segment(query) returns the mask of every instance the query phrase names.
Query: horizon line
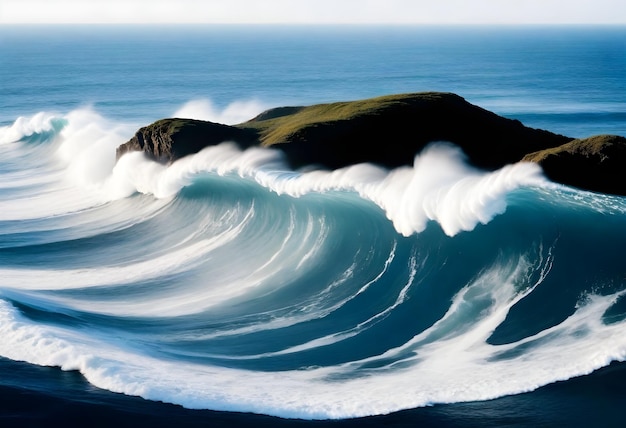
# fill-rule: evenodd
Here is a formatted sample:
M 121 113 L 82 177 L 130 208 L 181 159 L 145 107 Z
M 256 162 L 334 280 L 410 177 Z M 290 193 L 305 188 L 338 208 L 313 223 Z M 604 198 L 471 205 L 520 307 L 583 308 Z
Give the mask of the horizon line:
M 539 26 L 585 26 L 589 27 L 610 26 L 614 27 L 619 26 L 626 26 L 626 22 L 619 23 L 611 22 L 498 22 L 169 22 L 165 21 L 161 22 L 81 22 L 25 22 L 0 22 L 0 28 L 4 26 L 84 26 L 89 25 L 112 26 L 128 26 L 132 25 L 143 26 L 260 26 L 289 26 L 293 27 L 320 26 L 334 26 L 357 27 L 371 26 L 388 27 L 446 26 L 485 27 L 485 26 L 500 27 Z

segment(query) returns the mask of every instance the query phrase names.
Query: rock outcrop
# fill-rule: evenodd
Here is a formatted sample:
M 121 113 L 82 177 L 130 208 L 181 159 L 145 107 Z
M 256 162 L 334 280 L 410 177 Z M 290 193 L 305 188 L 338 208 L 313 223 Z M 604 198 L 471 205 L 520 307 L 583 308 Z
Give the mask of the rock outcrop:
M 615 194 L 626 195 L 626 144 L 621 136 L 600 136 L 578 140 L 544 130 L 527 127 L 517 120 L 505 118 L 468 102 L 459 96 L 451 93 L 427 92 L 423 93 L 393 95 L 355 101 L 271 109 L 246 122 L 233 126 L 188 119 L 163 119 L 140 129 L 132 139 L 117 149 L 117 158 L 130 151 L 143 151 L 156 160 L 166 163 L 199 151 L 208 146 L 228 141 L 236 143 L 242 148 L 257 145 L 282 149 L 291 167 L 298 168 L 314 165 L 334 169 L 354 164 L 367 162 L 390 168 L 412 164 L 416 155 L 428 144 L 440 141 L 452 143 L 460 147 L 473 165 L 486 169 L 494 169 L 522 160 L 540 163 L 548 177 L 554 181 L 583 189 Z
M 564 144 L 572 139 L 542 130 L 526 127 L 517 120 L 508 119 L 469 103 L 458 95 L 447 93 L 430 92 L 425 93 L 393 95 L 363 100 L 301 107 L 290 111 L 266 112 L 239 127 L 258 131 L 261 144 L 271 146 L 279 144 L 294 168 L 315 164 L 334 169 L 357 163 L 368 162 L 391 168 L 413 163 L 415 155 L 431 142 L 446 141 L 461 147 L 473 164 L 479 167 L 493 169 L 517 161 L 527 153 Z
M 599 135 L 584 139 L 577 139 L 557 147 L 528 154 L 522 160 L 540 163 L 547 177 L 553 181 L 584 189 L 605 193 L 626 195 L 626 137 L 612 135 Z
M 245 148 L 257 142 L 257 137 L 256 133 L 230 126 L 206 121 L 173 118 L 160 120 L 138 130 L 134 136 L 127 142 L 119 146 L 116 151 L 117 158 L 128 152 L 135 151 L 143 151 L 158 162 L 169 163 L 188 155 L 196 153 L 208 146 L 216 145 L 225 141 L 233 141 L 239 143 L 241 147 Z

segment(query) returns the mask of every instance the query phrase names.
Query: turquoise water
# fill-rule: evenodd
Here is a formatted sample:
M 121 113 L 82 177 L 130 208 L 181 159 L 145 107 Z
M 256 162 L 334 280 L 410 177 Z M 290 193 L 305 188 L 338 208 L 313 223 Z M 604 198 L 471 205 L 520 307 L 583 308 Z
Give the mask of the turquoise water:
M 438 90 L 455 92 L 475 104 L 532 126 L 580 138 L 604 132 L 626 136 L 626 29 L 617 27 L 474 27 L 468 28 L 344 27 L 3 27 L 0 31 L 0 319 L 3 394 L 39 403 L 72 403 L 83 393 L 124 421 L 127 407 L 142 409 L 131 396 L 206 411 L 241 411 L 234 424 L 259 423 L 250 414 L 293 418 L 293 422 L 315 420 L 373 423 L 382 415 L 397 414 L 399 423 L 456 423 L 462 408 L 467 420 L 480 420 L 485 412 L 502 416 L 517 406 L 549 399 L 556 409 L 525 419 L 511 418 L 511 426 L 539 425 L 572 406 L 567 392 L 578 389 L 578 378 L 625 359 L 626 201 L 623 197 L 584 192 L 550 183 L 535 165 L 515 164 L 490 173 L 469 168 L 458 149 L 443 143 L 416 154 L 415 166 L 391 171 L 372 165 L 359 165 L 336 171 L 291 171 L 276 151 L 259 149 L 243 152 L 225 143 L 165 168 L 132 153 L 115 162 L 115 148 L 133 135 L 137 128 L 163 117 L 184 116 L 235 124 L 270 107 L 347 100 L 394 93 Z M 7 422 L 62 418 L 44 405 L 32 415 L 17 403 L 5 411 Z M 49 372 L 42 376 L 39 365 L 81 373 L 71 379 Z M 613 424 L 620 406 L 610 406 L 602 421 Z M 169 406 L 144 411 L 173 417 Z M 72 405 L 68 422 L 86 409 Z M 231 418 L 199 412 L 189 418 Z M 410 413 L 442 404 L 441 412 Z M 605 404 L 624 397 L 610 391 Z M 599 374 L 590 383 L 605 384 L 606 376 Z M 99 389 L 129 396 L 107 395 Z

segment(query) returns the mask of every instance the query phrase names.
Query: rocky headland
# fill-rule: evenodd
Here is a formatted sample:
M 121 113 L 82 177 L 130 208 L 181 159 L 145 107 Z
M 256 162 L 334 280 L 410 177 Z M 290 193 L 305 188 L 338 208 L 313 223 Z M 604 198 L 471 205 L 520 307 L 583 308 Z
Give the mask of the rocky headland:
M 291 167 L 298 168 L 312 165 L 332 169 L 367 162 L 390 168 L 412 164 L 415 156 L 428 144 L 441 141 L 460 146 L 473 166 L 491 170 L 520 161 L 538 162 L 550 180 L 583 189 L 626 196 L 626 138 L 618 136 L 603 135 L 581 140 L 525 126 L 517 120 L 505 118 L 468 102 L 460 96 L 451 93 L 427 92 L 422 93 L 392 95 L 362 100 L 305 106 L 283 107 L 271 109 L 246 122 L 231 126 L 211 122 L 176 118 L 160 120 L 139 130 L 132 138 L 117 149 L 117 158 L 129 151 L 142 151 L 160 162 L 169 163 L 207 147 L 227 141 L 236 143 L 243 149 L 256 145 L 281 149 Z
M 536 162 L 541 165 L 546 176 L 553 181 L 588 190 L 609 194 L 626 195 L 626 138 L 614 135 L 599 135 L 583 139 L 576 139 L 560 146 L 528 154 L 522 158 L 522 161 Z

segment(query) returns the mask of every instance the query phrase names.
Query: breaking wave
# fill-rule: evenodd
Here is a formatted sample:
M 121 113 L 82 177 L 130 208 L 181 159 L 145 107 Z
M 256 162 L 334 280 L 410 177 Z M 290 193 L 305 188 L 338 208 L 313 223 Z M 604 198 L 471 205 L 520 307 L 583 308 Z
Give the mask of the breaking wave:
M 622 256 L 626 249 L 626 199 L 579 191 L 549 182 L 534 163 L 517 163 L 489 173 L 469 167 L 460 149 L 442 141 L 417 154 L 413 166 L 389 170 L 367 163 L 336 170 L 295 171 L 288 168 L 278 150 L 255 148 L 243 151 L 226 142 L 166 166 L 150 161 L 140 153 L 130 153 L 115 162 L 115 148 L 136 131 L 136 124 L 113 123 L 89 108 L 60 115 L 41 113 L 0 129 L 0 349 L 2 357 L 79 371 L 93 384 L 104 389 L 194 408 L 243 411 L 297 418 L 322 419 L 364 416 L 439 403 L 483 400 L 529 391 L 549 383 L 585 374 L 626 357 L 626 277 Z M 180 109 L 212 110 L 210 106 L 195 104 Z

